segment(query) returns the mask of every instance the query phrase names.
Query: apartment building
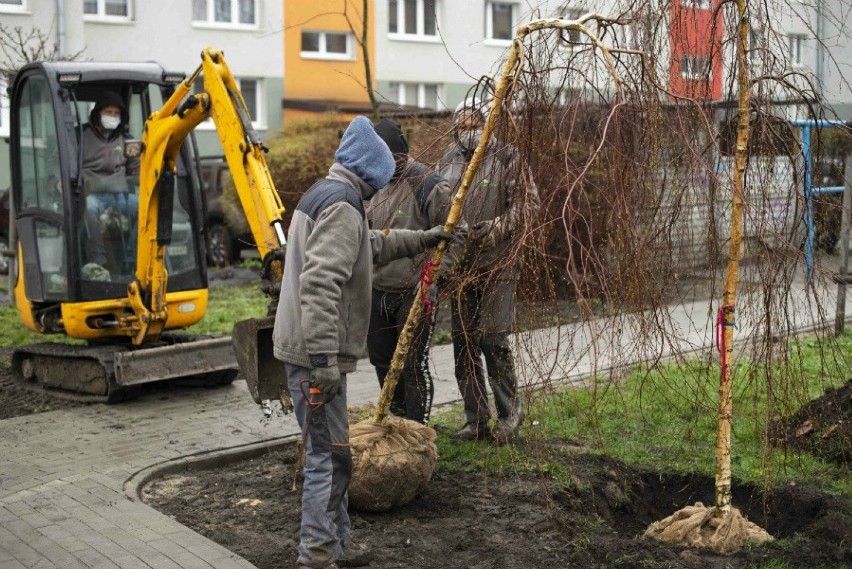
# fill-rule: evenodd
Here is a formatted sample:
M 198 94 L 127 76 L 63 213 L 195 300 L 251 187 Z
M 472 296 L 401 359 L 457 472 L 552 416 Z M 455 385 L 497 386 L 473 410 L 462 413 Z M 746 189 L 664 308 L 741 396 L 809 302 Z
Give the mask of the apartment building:
M 58 47 L 59 54 L 68 57 L 77 53 L 79 60 L 106 61 L 156 61 L 169 70 L 192 73 L 200 62 L 199 53 L 209 45 L 223 50 L 249 107 L 256 127 L 261 134 L 280 129 L 284 68 L 281 0 L 198 0 L 174 2 L 132 0 L 0 0 L 0 22 L 6 28 L 36 29 Z M 202 124 L 196 132 L 201 154 L 221 154 L 221 149 L 212 124 Z M 0 138 L 8 137 L 9 121 L 5 79 L 0 77 Z M 0 141 L 0 191 L 9 185 L 9 145 Z

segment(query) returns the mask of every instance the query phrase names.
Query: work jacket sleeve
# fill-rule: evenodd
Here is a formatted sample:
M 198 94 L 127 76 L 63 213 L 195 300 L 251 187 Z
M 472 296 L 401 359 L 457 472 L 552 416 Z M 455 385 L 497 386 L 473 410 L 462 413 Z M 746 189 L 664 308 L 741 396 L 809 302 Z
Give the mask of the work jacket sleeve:
M 494 241 L 499 243 L 512 237 L 518 238 L 520 232 L 529 227 L 541 205 L 538 190 L 529 168 L 521 164 L 516 151 L 506 169 L 507 175 L 505 179 L 507 184 L 506 189 L 508 202 L 507 209 L 493 227 Z
M 424 243 L 424 232 L 420 230 L 412 230 L 398 229 L 396 230 L 370 230 L 370 240 L 374 264 L 384 264 L 399 258 L 415 256 L 425 251 L 426 247 Z
M 447 181 L 442 176 L 438 182 L 434 185 L 426 203 L 428 217 L 432 227 L 445 224 L 448 217 L 454 195 Z M 442 259 L 440 270 L 440 275 L 444 277 L 449 278 L 464 249 L 466 238 L 467 226 L 463 218 L 459 217 L 453 232 L 454 239 L 447 248 Z
M 305 246 L 305 261 L 300 278 L 300 304 L 302 317 L 301 326 L 307 354 L 337 354 L 339 350 L 338 324 L 342 302 L 342 290 L 345 283 L 349 281 L 358 258 L 365 229 L 361 214 L 349 204 L 339 203 L 325 209 L 318 217 Z

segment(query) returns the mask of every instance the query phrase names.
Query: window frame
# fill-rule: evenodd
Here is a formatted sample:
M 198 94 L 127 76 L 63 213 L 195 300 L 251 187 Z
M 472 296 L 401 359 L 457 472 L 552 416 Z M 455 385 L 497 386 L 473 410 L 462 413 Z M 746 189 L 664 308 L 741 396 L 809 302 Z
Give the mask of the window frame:
M 515 25 L 514 23 L 517 19 L 517 2 L 490 0 L 485 2 L 485 37 L 483 43 L 486 45 L 504 47 L 511 45 L 514 35 Z M 493 14 L 493 10 L 496 5 L 508 5 L 511 9 L 510 19 L 512 23 L 511 37 L 507 39 L 499 38 L 494 38 Z
M 7 91 L 8 85 L 7 78 L 2 74 L 0 74 L 0 137 L 10 137 L 10 121 L 11 117 L 10 110 L 10 102 Z
M 431 0 L 434 2 L 435 22 L 435 34 L 427 34 L 425 31 L 426 0 L 414 0 L 417 2 L 416 33 L 409 33 L 404 31 L 405 17 L 405 0 L 387 0 L 388 14 L 388 25 L 387 36 L 389 40 L 416 42 L 435 43 L 441 43 L 439 32 L 440 10 L 441 4 L 440 0 Z M 397 3 L 397 32 L 391 32 L 389 28 L 390 22 L 390 4 L 392 1 Z
M 217 29 L 240 30 L 256 30 L 260 28 L 260 0 L 251 0 L 254 5 L 254 10 L 255 22 L 250 24 L 239 22 L 239 4 L 240 0 L 230 0 L 232 21 L 228 22 L 220 22 L 215 20 L 215 0 L 205 0 L 206 12 L 206 19 L 202 20 L 196 20 L 192 14 L 191 26 L 198 28 Z M 237 21 L 233 21 L 235 14 Z M 194 10 L 191 6 L 191 15 Z
M 28 8 L 28 4 L 27 0 L 21 0 L 21 5 L 5 4 L 0 4 L 0 13 L 5 13 L 22 14 L 29 13 Z
M 395 97 L 394 102 L 399 105 L 413 106 L 422 109 L 437 110 L 441 110 L 446 107 L 442 102 L 441 83 L 430 83 L 411 81 L 391 81 L 388 88 L 393 92 L 395 89 Z M 426 87 L 435 87 L 435 98 L 436 104 L 434 108 L 425 105 L 426 97 Z M 416 86 L 417 94 L 417 101 L 412 104 L 406 101 L 405 92 L 407 86 Z
M 787 50 L 787 56 L 789 59 L 791 65 L 799 67 L 804 66 L 803 56 L 804 44 L 807 39 L 806 34 L 796 33 L 788 33 Z
M 712 66 L 710 58 L 705 55 L 687 55 L 682 55 L 679 63 L 680 67 L 680 77 L 685 80 L 696 81 L 710 81 L 712 78 Z M 684 65 L 688 61 L 692 61 L 692 65 Z M 706 69 L 707 75 L 703 74 Z M 701 61 L 701 65 L 697 64 Z
M 357 57 L 355 46 L 355 40 L 354 36 L 351 32 L 339 30 L 322 30 L 302 29 L 300 37 L 300 55 L 301 59 L 344 61 L 355 61 Z M 337 34 L 344 35 L 346 39 L 346 53 L 343 54 L 327 51 L 327 34 Z M 314 33 L 319 34 L 319 51 L 303 51 L 301 48 L 301 41 L 305 33 Z
M 133 0 L 125 0 L 127 9 L 127 16 L 106 15 L 106 0 L 96 0 L 97 4 L 97 13 L 93 14 L 85 13 L 85 1 L 83 4 L 83 20 L 87 22 L 112 23 L 129 23 L 133 21 L 134 7 Z
M 560 30 L 557 40 L 558 46 L 562 49 L 570 51 L 578 51 L 588 47 L 589 41 L 587 37 L 582 34 L 579 30 Z M 565 8 L 562 12 L 562 18 L 569 20 L 576 20 L 588 13 L 588 9 L 584 6 L 573 6 Z M 570 42 L 563 39 L 567 33 L 568 37 L 575 33 L 579 35 L 580 40 L 576 42 Z M 571 16 L 576 14 L 576 17 Z
M 252 126 L 257 130 L 267 130 L 265 109 L 263 105 L 265 101 L 264 80 L 262 77 L 233 77 L 241 94 L 245 98 L 243 91 L 243 81 L 255 81 L 255 106 L 257 110 L 256 115 L 252 117 Z M 212 131 L 216 128 L 211 117 L 197 125 L 196 129 L 206 131 Z
M 712 10 L 713 8 L 712 0 L 680 0 L 680 7 L 684 9 L 701 10 Z

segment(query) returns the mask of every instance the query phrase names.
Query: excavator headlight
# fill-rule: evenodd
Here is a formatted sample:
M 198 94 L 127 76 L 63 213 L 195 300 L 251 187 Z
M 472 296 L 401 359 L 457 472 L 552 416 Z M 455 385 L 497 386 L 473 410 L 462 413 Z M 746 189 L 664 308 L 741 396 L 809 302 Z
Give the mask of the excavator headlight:
M 60 84 L 65 85 L 70 85 L 74 84 L 79 83 L 82 77 L 80 73 L 59 73 L 58 76 L 58 80 Z
M 179 72 L 163 72 L 163 81 L 167 83 L 176 84 L 182 82 L 186 77 L 185 73 Z

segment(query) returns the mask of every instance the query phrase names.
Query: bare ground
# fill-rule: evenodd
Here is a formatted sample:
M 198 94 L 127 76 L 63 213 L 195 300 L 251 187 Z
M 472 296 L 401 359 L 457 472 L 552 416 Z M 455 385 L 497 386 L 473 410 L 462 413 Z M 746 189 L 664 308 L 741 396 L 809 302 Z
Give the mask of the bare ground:
M 449 568 L 584 567 L 751 568 L 770 561 L 785 562 L 787 567 L 849 567 L 852 562 L 852 504 L 850 498 L 819 494 L 801 486 L 784 486 L 767 495 L 755 487 L 735 483 L 734 503 L 752 520 L 766 528 L 779 541 L 725 557 L 705 551 L 670 546 L 640 537 L 648 525 L 695 501 L 713 502 L 713 479 L 702 476 L 667 476 L 634 468 L 610 457 L 580 453 L 563 441 L 551 441 L 556 459 L 571 467 L 571 484 L 557 484 L 546 475 L 486 476 L 477 472 L 453 473 L 437 472 L 424 494 L 408 506 L 386 514 L 352 513 L 354 537 L 369 546 L 376 556 L 370 566 L 377 569 L 406 567 L 428 569 Z M 300 491 L 292 489 L 296 470 L 296 450 L 291 446 L 270 451 L 267 455 L 210 470 L 190 471 L 155 480 L 143 490 L 144 501 L 251 561 L 260 569 L 295 567 L 298 538 Z

